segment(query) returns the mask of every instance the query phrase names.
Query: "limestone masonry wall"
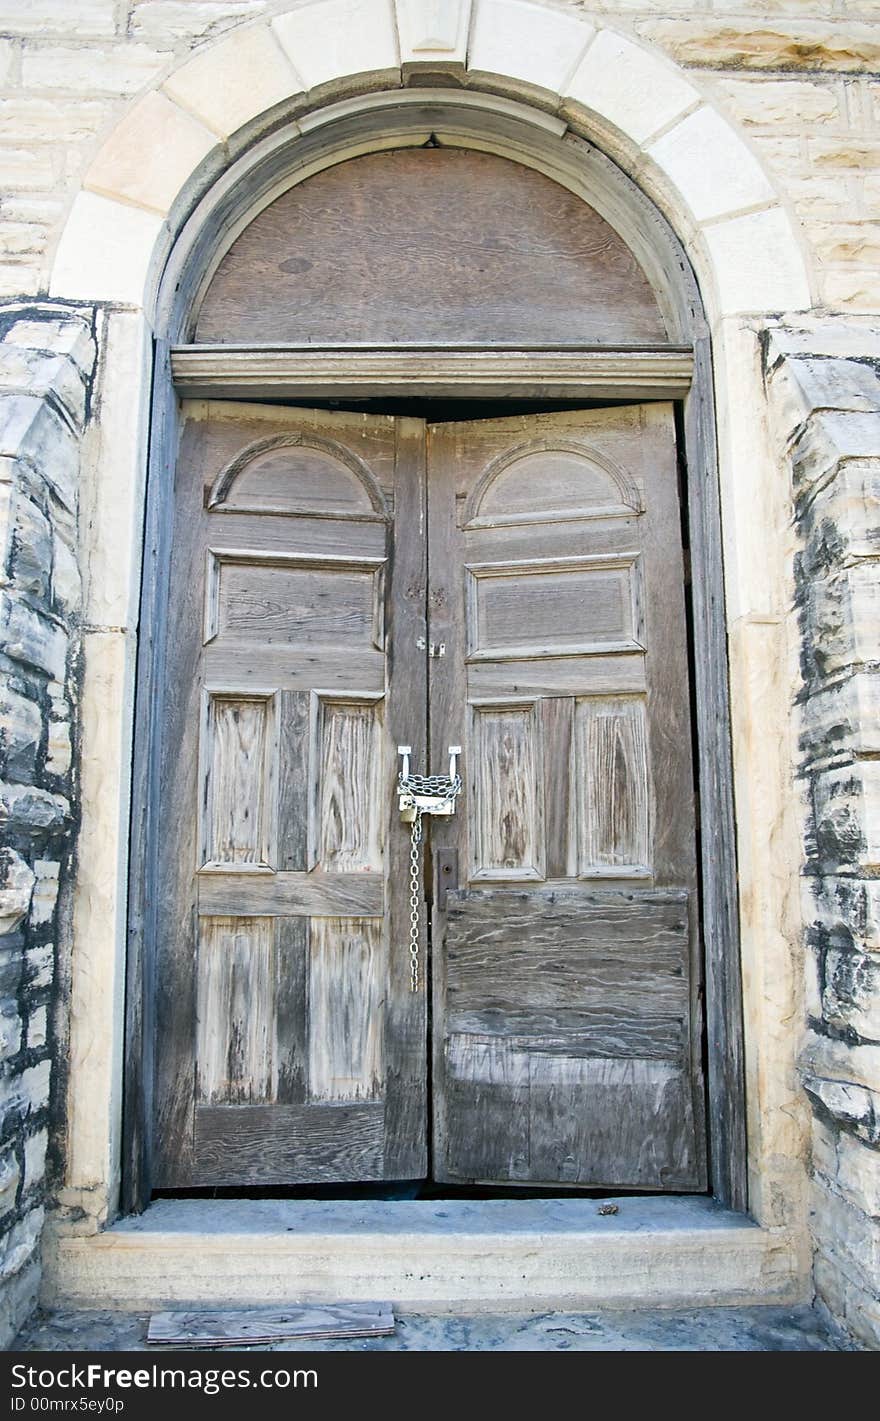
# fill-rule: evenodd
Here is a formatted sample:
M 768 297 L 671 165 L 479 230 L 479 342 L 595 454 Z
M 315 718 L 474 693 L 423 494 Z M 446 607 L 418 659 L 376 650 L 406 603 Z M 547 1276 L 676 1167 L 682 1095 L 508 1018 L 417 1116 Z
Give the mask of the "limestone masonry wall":
M 46 1160 L 49 1130 L 52 1059 L 58 1029 L 53 1013 L 60 889 L 67 887 L 72 856 L 76 774 L 74 758 L 80 593 L 77 546 L 79 440 L 86 418 L 95 347 L 89 316 L 34 305 L 0 311 L 0 813 L 3 829 L 0 857 L 0 1285 L 0 1345 L 5 1345 L 33 1302 L 38 1281 L 38 1249 L 44 1214 Z
M 66 219 L 84 183 L 131 226 L 131 241 L 152 244 L 181 183 L 208 151 L 220 169 L 238 108 L 250 119 L 248 86 L 270 92 L 275 63 L 280 96 L 290 92 L 291 65 L 267 30 L 244 43 L 250 24 L 300 7 L 291 0 L 0 0 L 0 812 L 3 816 L 0 888 L 0 1343 L 14 1332 L 35 1298 L 51 1121 L 63 1119 L 67 975 L 92 968 L 69 963 L 68 889 L 74 878 L 78 805 L 77 712 L 83 639 L 77 535 L 80 445 L 99 450 L 110 419 L 92 407 L 91 382 L 100 343 L 105 381 L 128 379 L 103 334 L 114 328 L 133 361 L 146 361 L 149 331 L 136 303 L 97 300 L 75 284 L 54 289 L 84 300 L 75 308 L 50 296 L 50 272 Z M 769 414 L 778 443 L 778 471 L 797 547 L 794 606 L 802 654 L 796 706 L 801 752 L 784 785 L 807 825 L 803 872 L 808 980 L 802 1018 L 777 1027 L 796 1036 L 814 1119 L 812 1216 L 817 1294 L 838 1320 L 868 1344 L 880 1346 L 880 657 L 877 642 L 880 533 L 880 0 L 525 0 L 515 8 L 504 0 L 496 32 L 543 7 L 613 27 L 673 60 L 694 90 L 732 121 L 798 223 L 815 295 L 815 309 L 795 327 L 776 321 L 762 334 L 767 410 L 738 412 L 755 427 Z M 178 89 L 171 77 L 188 58 L 237 28 L 243 40 L 237 90 L 227 95 L 200 92 L 199 66 Z M 143 153 L 130 151 L 125 129 L 105 148 L 133 103 L 168 86 L 148 102 L 158 129 L 171 111 L 175 136 L 138 184 Z M 766 207 L 767 194 L 751 176 L 742 214 Z M 88 568 L 92 581 L 112 584 L 114 572 L 107 553 Z M 756 1069 L 751 1108 L 777 1098 Z M 114 611 L 97 620 L 122 638 L 123 619 Z M 101 466 L 94 487 L 109 490 L 117 470 Z M 500 0 L 474 0 L 489 26 Z M 128 419 L 124 393 L 116 390 L 113 421 Z M 100 754 L 100 730 L 86 714 L 86 735 Z M 800 1090 L 791 1063 L 779 1097 Z M 125 818 L 123 791 L 106 814 Z M 337 0 L 342 23 L 358 0 Z M 784 301 L 733 310 L 782 310 Z M 82 520 L 114 517 L 95 505 Z M 397 17 L 418 0 L 395 0 Z M 115 188 L 101 178 L 117 165 Z M 92 891 L 87 863 L 78 877 Z

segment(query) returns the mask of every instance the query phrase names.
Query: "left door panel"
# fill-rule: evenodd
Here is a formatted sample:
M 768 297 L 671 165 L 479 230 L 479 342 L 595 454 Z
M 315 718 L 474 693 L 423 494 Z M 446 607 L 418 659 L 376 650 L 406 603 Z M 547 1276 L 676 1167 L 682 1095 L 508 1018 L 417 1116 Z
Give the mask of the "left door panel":
M 426 1056 L 424 995 L 409 992 L 406 840 L 394 814 L 397 741 L 423 751 L 426 697 L 424 647 L 424 428 L 417 420 L 191 401 L 184 405 L 177 470 L 162 697 L 155 973 L 154 1188 L 324 1183 L 421 1177 L 426 1173 Z

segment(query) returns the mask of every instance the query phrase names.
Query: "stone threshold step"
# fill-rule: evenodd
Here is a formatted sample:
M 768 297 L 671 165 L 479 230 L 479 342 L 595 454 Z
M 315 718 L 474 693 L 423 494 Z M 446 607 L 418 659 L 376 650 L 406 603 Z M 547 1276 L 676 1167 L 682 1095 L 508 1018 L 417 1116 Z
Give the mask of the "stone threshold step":
M 551 1308 L 727 1306 L 798 1303 L 808 1298 L 808 1261 L 796 1235 L 786 1230 L 766 1230 L 702 1197 L 659 1198 L 402 1201 L 158 1200 L 141 1216 L 124 1219 L 96 1235 L 56 1231 L 45 1253 L 44 1305 L 155 1309 L 181 1303 L 243 1306 L 281 1302 L 385 1299 L 422 1311 L 531 1311 Z M 618 1213 L 598 1213 L 612 1202 Z

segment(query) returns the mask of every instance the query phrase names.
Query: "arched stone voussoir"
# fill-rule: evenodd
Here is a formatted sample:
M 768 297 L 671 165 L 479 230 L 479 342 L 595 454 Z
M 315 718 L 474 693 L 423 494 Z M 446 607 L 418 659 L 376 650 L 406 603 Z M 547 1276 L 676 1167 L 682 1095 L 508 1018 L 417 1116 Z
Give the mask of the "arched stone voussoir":
M 634 176 L 684 240 L 704 285 L 712 316 L 809 308 L 811 302 L 809 277 L 796 228 L 760 163 L 736 129 L 670 60 L 591 18 L 527 0 L 309 0 L 253 25 L 246 25 L 196 54 L 127 111 L 90 166 L 59 243 L 49 289 L 56 296 L 150 304 L 151 280 L 188 198 L 224 169 L 231 135 L 285 103 L 307 108 L 378 83 L 397 88 L 403 64 L 463 64 L 467 45 L 468 87 L 520 95 L 532 90 L 544 109 L 551 94 L 559 114 Z

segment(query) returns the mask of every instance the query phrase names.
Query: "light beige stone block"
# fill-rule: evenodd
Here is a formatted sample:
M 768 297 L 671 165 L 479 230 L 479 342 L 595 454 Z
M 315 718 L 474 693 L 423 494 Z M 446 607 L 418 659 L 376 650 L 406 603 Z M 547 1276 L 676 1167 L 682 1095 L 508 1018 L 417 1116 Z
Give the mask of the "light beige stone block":
M 27 89 L 57 89 L 92 94 L 131 95 L 148 84 L 171 59 L 172 51 L 168 49 L 160 50 L 138 42 L 111 46 L 90 45 L 85 47 L 33 45 L 25 47 L 22 59 L 22 84 Z
M 0 87 L 6 87 L 12 83 L 15 71 L 16 57 L 16 47 L 11 40 L 4 39 L 0 41 Z
M 226 137 L 260 114 L 302 90 L 302 82 L 271 31 L 266 26 L 245 29 L 199 54 L 172 74 L 163 86 L 167 94 L 208 128 L 221 137 Z
M 80 558 L 83 571 L 85 620 L 94 628 L 135 628 L 137 619 L 141 526 L 143 514 L 150 376 L 150 331 L 142 315 L 117 313 L 109 316 L 102 340 L 102 358 L 95 385 L 96 418 L 91 422 L 83 441 L 80 501 Z
M 202 161 L 216 145 L 217 136 L 162 94 L 153 92 L 144 96 L 116 127 L 105 142 L 85 176 L 85 188 L 107 197 L 120 199 L 162 214 L 167 212 L 181 189 Z
M 833 310 L 847 310 L 857 313 L 880 313 L 880 275 L 876 268 L 863 268 L 844 267 L 840 268 L 824 268 L 819 275 L 820 286 L 823 303 Z
M 112 36 L 116 30 L 116 0 L 50 0 L 7 0 L 2 7 L 0 22 L 5 33 L 41 36 L 48 33 L 57 33 L 81 37 Z
M 807 271 L 798 240 L 787 214 L 779 207 L 708 225 L 702 232 L 702 239 L 708 249 L 718 314 L 725 315 L 749 312 L 807 310 L 812 303 Z
M 875 25 L 848 18 L 844 25 L 839 16 L 816 19 L 804 17 L 801 0 L 791 0 L 799 9 L 785 23 L 755 14 L 755 4 L 742 0 L 736 5 L 739 13 L 687 16 L 639 18 L 635 23 L 636 33 L 665 50 L 676 61 L 684 65 L 736 67 L 758 70 L 861 72 L 866 68 L 874 72 L 880 65 L 880 35 Z
M 81 825 L 78 844 L 78 873 L 74 898 L 68 1108 L 70 1150 L 67 1183 L 84 1188 L 99 1184 L 111 1189 L 118 1155 L 123 1016 L 127 841 L 129 804 L 129 755 L 135 642 L 133 636 L 120 633 L 88 632 L 83 636 L 84 672 L 81 711 Z
M 50 290 L 52 296 L 78 299 L 119 301 L 141 306 L 145 298 L 145 285 L 160 234 L 165 223 L 159 214 L 117 202 L 93 192 L 81 192 L 75 200 L 61 237 L 52 268 Z
M 49 146 L 29 146 L 24 148 L 8 147 L 0 148 L 0 186 L 6 191 L 32 191 L 43 192 L 52 189 L 60 165 Z
M 564 92 L 594 33 L 593 26 L 584 18 L 525 0 L 476 0 L 468 62 L 470 70 L 507 76 L 555 92 Z
M 241 21 L 260 17 L 267 9 L 266 0 L 135 0 L 130 19 L 132 36 L 153 39 L 167 44 L 168 40 L 195 40 L 210 34 L 217 34 L 234 26 Z
M 109 102 L 70 96 L 40 96 L 15 92 L 0 99 L 0 143 L 15 148 L 32 144 L 56 143 L 65 145 L 81 140 L 93 140 L 110 113 Z
M 837 88 L 839 81 L 829 80 L 822 84 L 793 78 L 777 80 L 761 77 L 745 79 L 724 79 L 716 86 L 726 100 L 728 109 L 737 120 L 748 125 L 782 127 L 810 132 L 815 124 L 826 125 L 840 120 L 841 111 Z
M 775 199 L 774 188 L 755 157 L 724 118 L 714 110 L 704 106 L 686 117 L 647 148 L 648 154 L 682 195 L 695 219 L 700 222 Z
M 471 0 L 395 0 L 401 63 L 422 63 L 440 59 L 446 62 L 466 63 L 468 33 L 471 10 Z
M 674 120 L 677 116 L 699 101 L 701 95 L 678 71 L 658 57 L 616 32 L 600 30 L 575 72 L 567 88 L 567 96 L 599 114 L 637 142 L 642 142 Z
M 396 25 L 391 0 L 316 0 L 272 20 L 272 28 L 294 68 L 308 89 L 354 74 L 392 70 L 399 67 Z

